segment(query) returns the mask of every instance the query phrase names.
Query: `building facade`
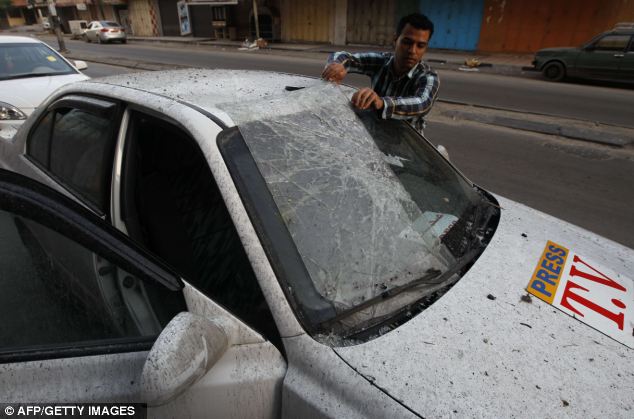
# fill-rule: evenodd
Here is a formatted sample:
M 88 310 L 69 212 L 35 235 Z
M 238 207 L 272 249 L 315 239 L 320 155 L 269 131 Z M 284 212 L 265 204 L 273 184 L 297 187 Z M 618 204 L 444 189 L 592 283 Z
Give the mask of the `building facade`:
M 107 20 L 119 22 L 125 21 L 127 13 L 127 0 L 55 0 L 55 8 L 60 20 L 62 31 L 66 33 L 70 33 L 70 28 L 68 22 L 72 20 L 84 20 L 88 21 L 97 20 Z M 50 13 L 48 2 L 45 0 L 35 0 L 31 3 L 26 0 L 11 0 L 11 8 L 6 11 L 11 18 L 6 20 L 4 26 L 11 27 L 41 23 L 49 17 Z
M 426 14 L 435 23 L 435 32 L 430 44 L 431 48 L 472 51 L 521 53 L 532 52 L 545 47 L 580 45 L 596 35 L 612 28 L 619 22 L 634 22 L 634 0 L 445 0 L 441 1 L 425 0 L 272 0 L 272 4 L 281 11 L 282 42 L 326 42 L 338 45 L 357 44 L 390 45 L 393 40 L 394 29 L 399 18 L 407 13 L 420 12 Z
M 634 22 L 634 0 L 395 0 L 55 0 L 64 31 L 68 31 L 67 21 L 77 19 L 91 20 L 102 19 L 118 21 L 134 36 L 190 36 L 213 39 L 252 40 L 256 37 L 254 7 L 256 3 L 260 36 L 270 41 L 311 43 L 391 45 L 397 20 L 407 13 L 423 12 L 435 23 L 435 32 L 430 44 L 431 48 L 469 51 L 525 53 L 548 47 L 580 45 L 595 35 L 612 28 L 617 22 Z M 12 7 L 0 13 L 0 26 L 15 26 L 39 22 L 49 14 L 45 0 L 35 0 L 35 7 L 28 6 L 27 0 L 12 0 Z

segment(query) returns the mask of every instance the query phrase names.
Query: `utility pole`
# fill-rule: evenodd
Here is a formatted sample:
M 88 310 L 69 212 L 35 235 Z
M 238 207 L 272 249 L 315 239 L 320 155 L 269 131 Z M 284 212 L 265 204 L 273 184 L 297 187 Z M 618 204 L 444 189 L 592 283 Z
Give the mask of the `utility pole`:
M 98 4 L 99 10 L 101 16 L 101 20 L 106 20 L 106 19 L 103 6 L 103 0 L 98 0 Z
M 48 6 L 52 22 L 53 27 L 58 41 L 59 48 L 59 52 L 67 52 L 65 45 L 65 43 L 61 29 L 60 21 L 56 9 L 55 4 L 55 0 L 48 0 Z
M 256 33 L 256 39 L 259 39 L 260 37 L 259 25 L 259 21 L 257 5 L 257 0 L 253 0 L 253 10 L 254 18 Z

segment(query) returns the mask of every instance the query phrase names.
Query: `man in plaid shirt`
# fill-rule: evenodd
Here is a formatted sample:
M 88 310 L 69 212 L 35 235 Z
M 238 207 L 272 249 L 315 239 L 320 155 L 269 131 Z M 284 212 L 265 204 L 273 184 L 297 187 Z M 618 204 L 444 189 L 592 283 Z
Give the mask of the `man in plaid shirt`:
M 421 133 L 424 126 L 424 116 L 430 111 L 438 93 L 439 81 L 437 74 L 422 59 L 434 30 L 433 23 L 424 15 L 415 13 L 404 17 L 399 21 L 394 39 L 395 49 L 393 53 L 380 53 L 372 52 L 352 54 L 343 51 L 332 53 L 321 76 L 326 80 L 340 83 L 348 72 L 365 74 L 371 77 L 372 88 L 363 88 L 354 93 L 351 100 L 352 104 L 359 109 L 376 109 L 382 119 L 401 119 L 409 121 Z

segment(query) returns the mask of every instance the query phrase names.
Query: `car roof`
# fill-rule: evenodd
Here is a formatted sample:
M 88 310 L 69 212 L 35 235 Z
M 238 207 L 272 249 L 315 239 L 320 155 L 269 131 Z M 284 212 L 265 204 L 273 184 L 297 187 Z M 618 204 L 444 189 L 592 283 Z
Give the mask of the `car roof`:
M 43 43 L 43 42 L 35 38 L 22 36 L 14 36 L 0 35 L 0 43 Z
M 264 98 L 279 96 L 287 92 L 287 87 L 298 88 L 306 87 L 323 82 L 316 78 L 290 74 L 262 71 L 240 70 L 202 69 L 184 69 L 176 70 L 123 74 L 96 79 L 85 82 L 90 83 L 116 85 L 154 94 L 195 105 L 202 108 L 215 108 L 221 104 L 254 102 Z

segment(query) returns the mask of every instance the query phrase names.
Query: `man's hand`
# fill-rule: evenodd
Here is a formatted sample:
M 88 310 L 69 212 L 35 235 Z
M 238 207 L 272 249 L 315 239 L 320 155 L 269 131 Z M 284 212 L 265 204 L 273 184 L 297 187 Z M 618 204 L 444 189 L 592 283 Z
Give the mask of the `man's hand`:
M 354 106 L 362 110 L 368 109 L 372 107 L 377 110 L 383 109 L 384 103 L 380 96 L 371 88 L 362 88 L 353 94 L 351 101 Z
M 332 63 L 327 65 L 321 75 L 322 79 L 339 84 L 343 80 L 347 73 L 347 71 L 343 65 L 338 63 Z

